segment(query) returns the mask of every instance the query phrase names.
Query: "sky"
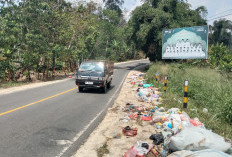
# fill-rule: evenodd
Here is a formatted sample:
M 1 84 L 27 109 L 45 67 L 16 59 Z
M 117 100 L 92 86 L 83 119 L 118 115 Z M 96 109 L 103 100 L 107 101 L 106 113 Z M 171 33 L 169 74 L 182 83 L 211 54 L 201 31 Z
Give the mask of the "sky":
M 196 9 L 197 7 L 202 6 L 202 5 L 206 7 L 208 11 L 208 19 L 212 19 L 218 17 L 226 15 L 231 14 L 230 16 L 226 16 L 225 18 L 232 21 L 232 0 L 186 0 L 192 5 L 192 9 Z M 138 6 L 142 5 L 142 4 L 141 0 L 124 0 L 124 6 L 123 4 L 124 15 L 128 18 L 133 10 Z M 96 2 L 100 5 L 103 5 L 102 0 L 92 0 L 92 1 Z M 207 22 L 211 25 L 212 25 L 214 20 L 210 20 Z M 77 0 L 69 0 L 72 1 L 79 1 Z M 86 1 L 90 1 L 91 0 L 86 0 Z M 214 19 L 217 20 L 219 19 Z
M 232 4 L 232 0 L 188 0 L 188 1 L 192 6 L 193 9 L 195 9 L 200 6 L 202 6 L 202 5 L 206 7 L 208 11 L 208 19 L 212 19 L 218 17 L 226 15 L 231 14 L 231 15 L 224 17 L 225 18 L 232 21 Z M 212 24 L 214 20 L 208 20 L 209 24 Z M 214 19 L 217 20 L 219 19 Z
M 231 15 L 224 17 L 227 19 L 232 21 L 232 0 L 187 0 L 191 5 L 193 10 L 200 6 L 204 6 L 207 8 L 208 12 L 208 19 L 213 19 L 222 16 L 226 15 L 231 14 Z M 126 12 L 127 17 L 137 6 L 138 6 L 142 4 L 140 0 L 125 0 L 124 6 L 128 12 Z M 212 25 L 214 20 L 209 20 L 208 23 Z M 219 19 L 214 19 L 217 20 Z

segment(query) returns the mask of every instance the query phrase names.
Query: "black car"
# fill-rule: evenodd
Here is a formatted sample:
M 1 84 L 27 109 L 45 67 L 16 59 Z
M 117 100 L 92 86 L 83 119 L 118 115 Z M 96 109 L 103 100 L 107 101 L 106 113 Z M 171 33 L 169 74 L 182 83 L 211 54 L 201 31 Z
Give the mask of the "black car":
M 94 60 L 96 61 L 88 61 L 82 62 L 82 63 L 79 68 L 77 74 L 76 84 L 79 88 L 79 92 L 82 92 L 84 88 L 96 88 L 101 89 L 105 94 L 107 90 L 107 88 L 110 88 L 112 80 L 114 63 L 109 61 L 98 61 Z

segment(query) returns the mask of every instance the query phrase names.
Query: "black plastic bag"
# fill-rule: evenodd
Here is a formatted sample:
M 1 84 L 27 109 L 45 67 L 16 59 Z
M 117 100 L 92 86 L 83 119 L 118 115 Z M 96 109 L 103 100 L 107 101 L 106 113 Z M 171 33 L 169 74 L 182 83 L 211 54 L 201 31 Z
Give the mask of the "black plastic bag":
M 150 139 L 154 141 L 153 142 L 155 145 L 159 145 L 164 142 L 164 138 L 162 134 L 154 134 L 150 136 Z

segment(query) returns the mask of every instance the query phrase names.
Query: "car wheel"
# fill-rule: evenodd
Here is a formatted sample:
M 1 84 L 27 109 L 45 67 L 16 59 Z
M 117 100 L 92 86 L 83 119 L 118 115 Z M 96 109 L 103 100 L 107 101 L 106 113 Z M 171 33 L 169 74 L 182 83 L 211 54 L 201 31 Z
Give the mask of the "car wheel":
M 107 83 L 107 88 L 110 88 L 111 86 L 111 81 Z
M 107 92 L 107 85 L 105 85 L 104 87 L 103 85 L 102 92 L 105 93 Z
M 83 92 L 84 88 L 83 90 L 83 87 L 79 87 L 79 92 Z

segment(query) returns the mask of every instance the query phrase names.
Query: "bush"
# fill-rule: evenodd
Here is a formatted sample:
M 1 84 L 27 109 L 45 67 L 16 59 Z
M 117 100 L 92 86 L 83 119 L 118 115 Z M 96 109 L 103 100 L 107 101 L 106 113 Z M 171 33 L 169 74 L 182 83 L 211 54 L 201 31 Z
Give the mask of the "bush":
M 213 45 L 212 44 L 211 49 L 209 53 L 210 57 L 210 62 L 213 67 L 217 67 L 221 70 L 228 72 L 232 72 L 232 51 L 227 48 L 227 47 L 222 44 L 216 44 L 218 45 Z
M 5 76 L 5 67 L 4 67 L 2 62 L 0 62 L 0 80 L 4 80 L 3 79 Z

